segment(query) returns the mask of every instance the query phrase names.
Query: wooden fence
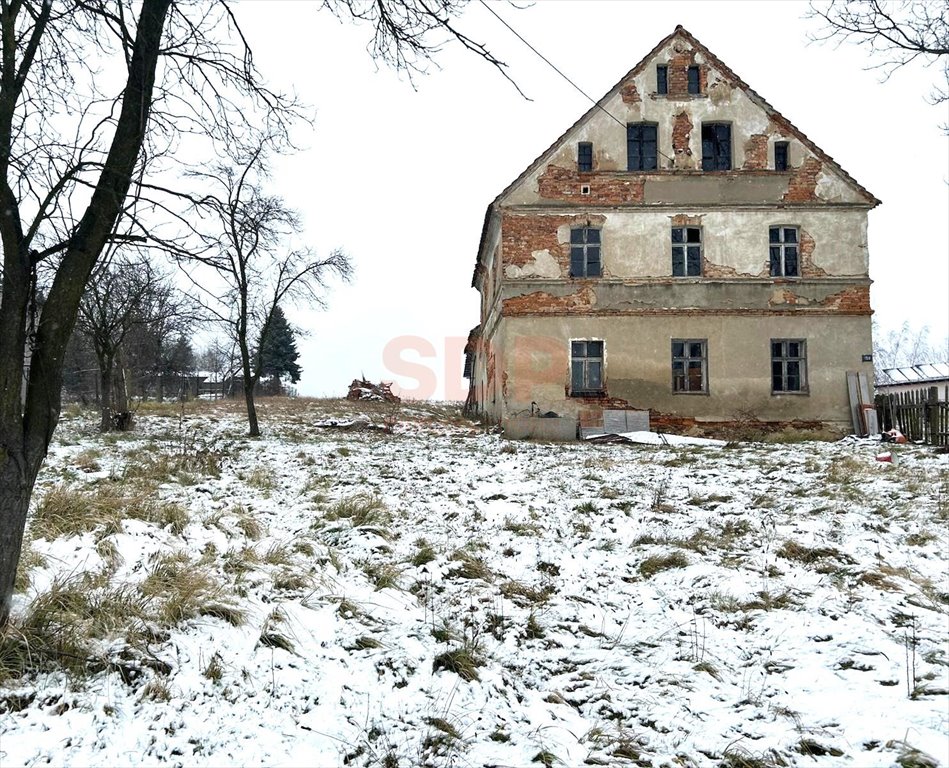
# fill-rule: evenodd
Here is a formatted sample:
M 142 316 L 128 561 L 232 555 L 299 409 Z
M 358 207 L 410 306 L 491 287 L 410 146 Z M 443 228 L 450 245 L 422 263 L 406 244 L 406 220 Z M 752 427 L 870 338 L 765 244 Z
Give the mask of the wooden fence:
M 895 427 L 911 441 L 920 441 L 927 444 L 945 446 L 949 445 L 949 402 L 939 399 L 938 387 L 929 387 L 911 391 L 876 395 L 875 403 L 881 429 L 885 431 Z

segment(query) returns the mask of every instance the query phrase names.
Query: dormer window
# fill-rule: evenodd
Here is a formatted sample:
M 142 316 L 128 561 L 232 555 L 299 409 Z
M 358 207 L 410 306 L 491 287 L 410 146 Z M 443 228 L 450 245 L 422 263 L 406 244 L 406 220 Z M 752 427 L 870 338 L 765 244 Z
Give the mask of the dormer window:
M 593 172 L 593 146 L 592 142 L 579 142 L 577 152 L 577 167 L 579 172 Z
M 699 66 L 689 66 L 687 74 L 688 78 L 688 93 L 691 95 L 700 95 L 700 87 Z
M 657 94 L 664 95 L 668 94 L 668 65 L 657 65 L 656 69 L 657 87 Z

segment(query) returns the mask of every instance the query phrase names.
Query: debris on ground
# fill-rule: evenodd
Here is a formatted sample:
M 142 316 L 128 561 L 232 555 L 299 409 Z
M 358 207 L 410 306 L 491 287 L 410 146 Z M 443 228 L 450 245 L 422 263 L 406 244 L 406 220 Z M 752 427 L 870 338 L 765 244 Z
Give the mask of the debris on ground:
M 391 391 L 392 383 L 382 382 L 377 384 L 361 379 L 354 379 L 349 388 L 347 399 L 351 400 L 396 403 L 401 403 L 401 399 Z
M 721 447 L 726 446 L 726 441 L 715 439 L 674 435 L 647 431 L 636 431 L 634 432 L 601 434 L 590 436 L 585 438 L 587 442 L 598 443 L 630 443 L 650 445 L 673 446 L 689 445 L 694 446 Z

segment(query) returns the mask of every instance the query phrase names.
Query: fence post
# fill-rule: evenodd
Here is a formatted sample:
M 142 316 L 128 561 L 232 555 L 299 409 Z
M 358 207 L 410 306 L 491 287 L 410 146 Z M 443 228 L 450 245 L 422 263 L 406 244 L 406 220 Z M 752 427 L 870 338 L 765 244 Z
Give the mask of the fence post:
M 927 402 L 925 407 L 926 423 L 928 434 L 928 438 L 925 442 L 931 445 L 937 445 L 939 428 L 938 417 L 939 412 L 938 405 L 938 388 L 934 386 L 928 388 L 927 397 Z

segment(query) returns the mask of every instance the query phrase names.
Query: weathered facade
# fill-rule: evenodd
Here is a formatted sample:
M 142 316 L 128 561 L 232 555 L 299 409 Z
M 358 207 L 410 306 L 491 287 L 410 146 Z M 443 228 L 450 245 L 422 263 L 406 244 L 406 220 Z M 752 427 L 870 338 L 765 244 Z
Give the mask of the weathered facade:
M 550 411 L 594 425 L 603 408 L 649 409 L 657 423 L 730 422 L 741 420 L 846 424 L 850 421 L 846 371 L 872 372 L 867 235 L 867 212 L 880 202 L 684 29 L 679 26 L 488 206 L 472 285 L 481 293 L 481 323 L 468 347 L 469 405 L 490 419 Z

